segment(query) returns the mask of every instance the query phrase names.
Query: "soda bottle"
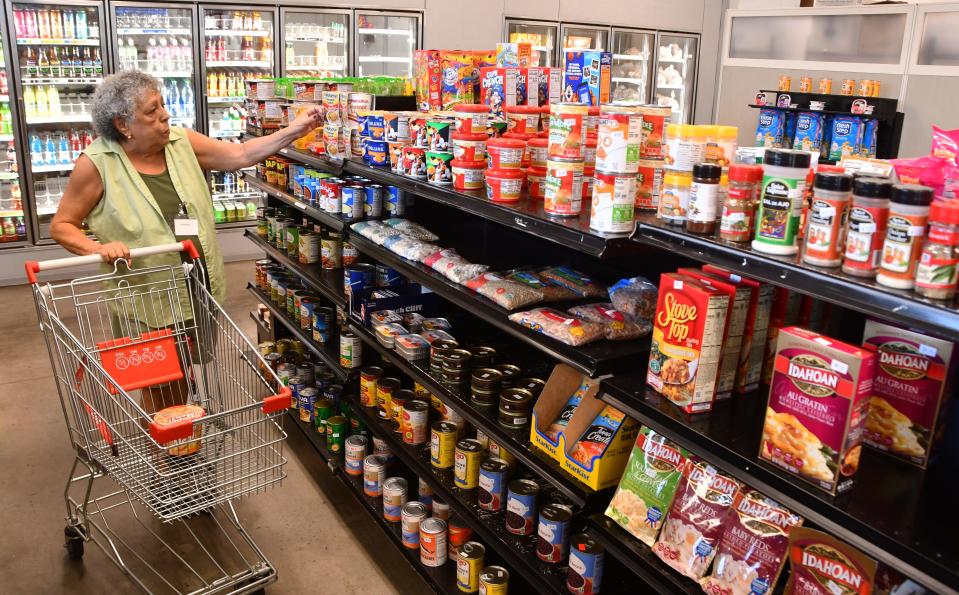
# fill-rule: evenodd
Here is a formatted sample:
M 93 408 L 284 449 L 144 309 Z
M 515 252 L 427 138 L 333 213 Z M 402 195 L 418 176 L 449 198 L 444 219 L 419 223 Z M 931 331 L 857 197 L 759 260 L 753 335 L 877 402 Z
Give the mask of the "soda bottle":
M 76 34 L 75 25 L 75 11 L 63 9 L 62 13 L 63 19 L 63 35 L 65 39 L 74 39 Z
M 82 137 L 82 145 L 84 149 L 88 147 L 93 141 L 92 129 L 84 129 Z
M 48 111 L 51 116 L 61 115 L 61 107 L 58 89 L 55 85 L 51 85 L 47 91 L 47 97 Z
M 71 130 L 69 138 L 70 144 L 71 157 L 72 161 L 76 161 L 83 149 L 80 133 L 75 129 Z
M 37 116 L 47 116 L 49 112 L 48 109 L 48 103 L 46 86 L 40 85 L 36 87 L 35 93 L 36 109 L 35 111 Z
M 161 36 L 157 41 L 156 54 L 156 63 L 155 70 L 163 72 L 167 72 L 171 70 L 169 66 L 169 53 L 168 42 L 165 36 Z
M 178 39 L 174 37 L 169 37 L 167 41 L 168 47 L 168 56 L 167 61 L 169 70 L 178 72 L 182 70 L 180 60 L 180 51 Z
M 38 67 L 38 72 L 40 77 L 50 77 L 50 67 L 48 58 L 47 53 L 45 48 L 41 48 L 38 53 L 37 63 Z
M 75 21 L 76 39 L 87 39 L 88 35 L 87 16 L 86 11 L 82 10 L 77 10 L 75 14 Z
M 217 42 L 217 60 L 221 61 L 225 61 L 229 59 L 226 47 L 225 39 L 221 38 Z
M 87 36 L 91 39 L 99 39 L 100 36 L 99 25 L 96 15 L 95 9 L 90 9 L 90 14 L 85 17 L 87 30 Z M 86 12 L 81 10 L 80 12 Z
M 92 51 L 92 62 L 93 74 L 96 76 L 102 76 L 103 72 L 103 67 L 102 60 L 99 47 L 94 47 Z
M 43 160 L 46 165 L 57 165 L 57 148 L 55 140 L 51 134 L 47 133 L 44 140 Z
M 18 167 L 16 155 L 16 151 L 15 146 L 12 140 L 8 145 L 6 153 L 7 167 L 9 172 L 13 172 L 14 173 L 18 172 Z M 19 195 L 19 187 L 17 187 L 17 192 Z
M 58 162 L 64 165 L 69 164 L 73 162 L 70 144 L 66 134 L 61 133 L 58 138 L 57 152 Z
M 50 11 L 51 33 L 51 37 L 57 39 L 63 39 L 63 31 L 61 13 L 59 9 L 54 8 Z

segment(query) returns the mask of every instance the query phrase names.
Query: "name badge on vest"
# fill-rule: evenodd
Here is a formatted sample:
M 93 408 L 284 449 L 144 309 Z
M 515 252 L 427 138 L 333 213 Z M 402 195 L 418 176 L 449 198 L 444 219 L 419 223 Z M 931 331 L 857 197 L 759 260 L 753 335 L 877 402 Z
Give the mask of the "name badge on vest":
M 178 214 L 174 218 L 174 233 L 176 237 L 191 236 L 198 236 L 199 232 L 199 225 L 198 220 L 189 216 L 186 211 L 186 206 L 181 203 Z

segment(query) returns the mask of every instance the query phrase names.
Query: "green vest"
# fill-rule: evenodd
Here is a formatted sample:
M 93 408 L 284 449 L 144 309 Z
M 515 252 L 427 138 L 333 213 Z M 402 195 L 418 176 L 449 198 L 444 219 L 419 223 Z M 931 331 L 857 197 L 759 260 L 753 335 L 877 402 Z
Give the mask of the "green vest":
M 155 199 L 119 143 L 100 136 L 84 152 L 99 171 L 104 189 L 102 198 L 85 219 L 90 229 L 101 243 L 119 241 L 133 248 L 176 242 L 176 237 L 165 220 Z M 200 166 L 184 129 L 170 126 L 170 139 L 165 148 L 166 163 L 173 185 L 187 209 L 188 214 L 199 221 L 199 238 L 205 258 L 204 262 L 213 298 L 222 303 L 226 296 L 223 258 L 217 244 L 212 202 L 206 178 Z M 155 308 L 148 306 L 138 308 L 136 319 L 154 329 L 171 325 L 175 322 L 169 307 Z M 179 266 L 182 261 L 179 252 L 133 259 L 132 266 L 136 269 L 163 266 Z M 189 297 L 182 285 L 179 293 L 184 319 L 193 318 Z M 136 282 L 162 282 L 170 274 L 152 273 Z M 113 265 L 104 265 L 104 272 L 112 272 Z

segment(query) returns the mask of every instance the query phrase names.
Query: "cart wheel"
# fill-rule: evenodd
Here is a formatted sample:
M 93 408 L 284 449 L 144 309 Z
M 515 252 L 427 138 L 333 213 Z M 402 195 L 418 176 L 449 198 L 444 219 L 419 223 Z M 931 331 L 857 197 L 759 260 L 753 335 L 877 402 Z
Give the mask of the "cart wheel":
M 69 526 L 64 528 L 65 542 L 65 546 L 67 550 L 69 559 L 74 560 L 81 560 L 84 554 L 84 540 L 76 528 Z

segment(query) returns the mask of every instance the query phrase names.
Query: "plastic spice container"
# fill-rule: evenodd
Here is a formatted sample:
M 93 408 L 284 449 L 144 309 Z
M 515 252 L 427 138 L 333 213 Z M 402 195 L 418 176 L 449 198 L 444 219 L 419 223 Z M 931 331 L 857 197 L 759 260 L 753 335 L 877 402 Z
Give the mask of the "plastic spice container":
M 752 232 L 753 204 L 755 194 L 754 169 L 758 166 L 742 165 L 733 165 L 729 167 L 728 177 L 727 198 L 723 205 L 720 228 L 720 238 L 735 242 L 745 242 L 749 240 Z
M 916 273 L 916 292 L 928 298 L 945 300 L 953 298 L 957 292 L 957 271 L 959 271 L 959 205 L 954 201 L 936 200 L 930 207 L 929 215 L 930 227 L 928 236 L 922 251 Z
M 792 255 L 798 252 L 797 238 L 807 173 L 810 166 L 810 154 L 801 151 L 770 149 L 764 153 L 764 173 L 761 189 L 761 197 L 757 215 L 756 236 L 752 243 L 753 249 L 760 252 L 781 255 Z
M 710 235 L 715 233 L 717 226 L 716 222 L 719 205 L 719 186 L 722 170 L 718 165 L 707 163 L 701 163 L 693 166 L 692 181 L 690 188 L 689 203 L 686 228 L 688 232 L 703 235 Z
M 468 160 L 454 159 L 451 163 L 452 167 L 453 183 L 453 187 L 458 190 L 475 190 L 484 188 L 486 163 L 486 159 L 478 160 Z
M 852 178 L 845 174 L 825 172 L 814 175 L 813 195 L 807 217 L 803 261 L 809 264 L 825 267 L 836 267 L 841 265 L 843 250 L 843 239 L 842 232 L 845 224 L 852 188 Z
M 879 284 L 898 289 L 913 289 L 916 269 L 927 225 L 930 205 L 933 198 L 933 190 L 925 186 L 911 184 L 895 185 L 892 190 L 889 215 L 879 271 L 876 280 Z
M 686 221 L 689 202 L 692 179 L 690 174 L 677 172 L 667 172 L 664 177 L 658 212 L 660 218 L 668 223 L 676 225 L 684 225 Z
M 694 165 L 704 161 L 705 145 L 704 131 L 700 126 L 681 124 L 668 124 L 666 128 L 666 152 L 665 163 L 667 169 L 687 172 L 691 171 Z
M 892 184 L 889 180 L 880 178 L 856 178 L 853 184 L 852 202 L 845 231 L 845 250 L 842 271 L 853 276 L 868 277 L 875 277 L 878 267 L 884 241 L 889 210 L 889 199 L 892 189 Z
M 497 202 L 516 202 L 519 200 L 524 180 L 524 174 L 522 170 L 518 169 L 491 169 L 486 171 L 486 176 L 487 198 L 492 201 Z

